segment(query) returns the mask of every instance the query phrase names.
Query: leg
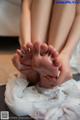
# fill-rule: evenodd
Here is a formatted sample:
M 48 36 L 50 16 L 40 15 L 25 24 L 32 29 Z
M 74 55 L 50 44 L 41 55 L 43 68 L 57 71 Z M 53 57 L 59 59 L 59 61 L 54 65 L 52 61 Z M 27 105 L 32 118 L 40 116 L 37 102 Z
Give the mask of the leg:
M 51 8 L 52 4 L 52 0 L 33 0 L 32 7 L 31 18 L 32 24 L 31 28 L 32 26 L 32 42 L 39 41 L 37 42 L 42 42 L 40 41 L 44 42 L 46 39 L 47 32 L 48 28 L 49 21 Z M 19 55 L 14 57 L 13 62 L 15 66 L 16 66 L 19 71 L 20 67 L 18 67 L 17 58 L 18 56 L 20 57 L 19 62 L 20 62 L 19 66 L 25 65 L 24 66 L 27 68 L 24 70 L 20 72 L 24 73 L 27 76 L 28 80 L 31 76 L 30 82 L 32 80 L 34 80 L 32 79 L 36 77 L 35 75 L 35 71 L 32 66 L 32 61 L 35 57 L 36 59 L 34 62 L 34 64 L 36 64 L 36 61 L 40 60 L 38 61 L 40 62 L 37 62 L 38 63 L 40 64 L 38 65 L 40 66 L 35 67 L 39 69 L 36 70 L 38 74 L 39 73 L 40 75 L 40 77 L 43 72 L 41 71 L 46 71 L 44 73 L 49 75 L 49 74 L 53 73 L 53 71 L 57 71 L 55 70 L 58 68 L 54 67 L 52 70 L 52 64 L 49 63 L 53 61 L 51 59 L 49 62 L 49 57 L 51 57 L 47 55 L 46 57 L 41 56 L 41 60 L 40 58 L 39 60 L 39 54 L 40 56 L 39 52 L 37 56 L 35 54 L 33 55 L 29 53 L 34 50 L 32 49 L 35 49 L 35 43 L 34 46 L 30 43 L 31 44 L 26 44 L 28 45 L 24 48 L 22 49 L 24 50 L 18 51 L 18 54 Z M 45 46 L 43 43 L 42 48 L 40 52 L 43 50 L 44 51 L 40 54 L 42 54 L 44 53 Z M 27 35 L 26 32 L 24 33 L 25 32 L 23 32 L 25 36 Z M 52 54 L 54 54 L 57 52 L 52 52 Z M 22 57 L 20 53 L 22 53 L 23 57 Z M 25 37 L 27 41 L 27 39 L 29 38 Z M 38 72 L 37 70 L 38 70 L 42 72 Z M 24 11 L 26 9 L 25 7 Z M 26 29 L 23 30 L 27 31 L 26 30 Z M 41 64 L 42 67 L 40 67 Z M 31 77 L 32 75 L 34 77 Z M 45 82 L 47 80 L 46 78 Z M 45 4 L 46 1 L 46 6 Z M 39 50 L 38 48 L 37 51 Z M 29 52 L 30 49 L 31 51 Z M 55 72 L 54 73 L 56 74 L 56 72 Z M 45 16 L 45 20 L 44 18 Z M 39 45 L 40 47 L 40 44 Z M 51 67 L 48 67 L 49 66 Z
M 74 51 L 76 46 L 80 40 L 80 4 L 76 4 L 76 13 L 73 25 L 72 26 L 69 34 L 67 40 L 66 45 L 65 45 L 63 50 L 61 52 L 60 56 L 62 64 L 61 71 L 61 73 L 58 80 L 58 83 L 61 83 L 65 81 L 66 80 L 68 80 L 72 78 L 72 73 L 70 69 L 71 69 L 70 66 L 70 59 L 72 55 L 73 51 Z
M 54 45 L 52 46 L 55 48 L 60 52 L 62 48 L 63 48 L 65 43 L 66 43 L 66 40 L 70 30 L 71 26 L 72 26 L 75 15 L 75 7 L 76 9 L 75 4 L 56 4 L 55 2 L 53 9 L 52 17 L 51 22 L 49 36 L 48 40 L 48 44 Z
M 31 16 L 30 18 L 31 14 L 31 11 L 30 10 L 32 2 L 32 0 L 23 0 L 22 5 L 21 13 L 20 22 L 20 41 L 19 41 L 21 46 L 25 46 L 27 43 L 31 43 Z
M 31 27 L 32 27 L 32 39 L 31 40 L 32 40 L 32 43 L 34 43 L 33 49 L 34 49 L 33 51 L 35 51 L 33 56 L 33 67 L 40 74 L 40 86 L 42 86 L 42 87 L 47 87 L 47 88 L 53 87 L 55 85 L 55 78 L 53 76 L 57 76 L 58 71 L 56 72 L 56 70 L 58 70 L 59 64 L 57 65 L 57 67 L 54 66 L 53 63 L 51 64 L 52 60 L 50 56 L 51 56 L 51 53 L 50 50 L 52 51 L 53 56 L 55 58 L 56 51 L 54 51 L 54 49 L 50 49 L 50 47 L 47 46 L 46 44 L 43 44 L 43 42 L 45 42 L 47 38 L 48 26 L 49 25 L 50 15 L 51 14 L 51 8 L 52 8 L 52 0 L 33 0 L 33 3 L 32 3 L 32 9 L 31 10 L 33 11 L 31 13 L 33 14 L 31 15 L 32 24 L 31 24 L 32 26 Z M 35 41 L 39 42 L 39 43 L 42 43 L 42 44 L 38 44 L 36 45 Z M 46 51 L 46 48 L 51 50 L 50 50 L 48 50 Z M 50 52 L 50 55 L 48 55 L 48 52 Z M 45 3 L 47 4 L 45 5 Z M 46 53 L 44 51 L 46 51 Z M 40 53 L 40 52 L 42 52 Z M 36 54 L 36 53 L 38 53 Z M 45 19 L 44 19 L 45 18 Z M 35 47 L 36 46 L 36 47 Z M 36 49 L 35 48 L 36 48 Z M 54 74 L 55 74 L 55 75 Z M 51 81 L 51 82 L 50 82 Z
M 76 31 L 77 31 L 76 28 L 74 29 L 74 25 L 76 12 L 76 6 L 75 4 L 65 5 L 67 4 L 63 5 L 56 5 L 56 3 L 53 9 L 53 14 L 54 12 L 52 19 L 51 25 L 54 25 L 52 26 L 51 26 L 49 35 L 49 39 L 48 43 L 53 45 L 60 53 L 59 58 L 58 58 L 61 62 L 60 75 L 58 79 L 57 78 L 58 83 L 56 84 L 60 84 L 67 80 L 70 80 L 72 78 L 72 74 L 69 63 L 70 62 L 69 58 L 70 52 L 71 54 L 70 50 L 71 52 L 73 47 L 74 50 L 73 44 L 77 43 L 73 41 L 76 41 L 75 37 L 73 36 L 76 36 Z M 76 27 L 77 27 L 78 24 L 78 27 L 79 28 L 79 24 L 78 22 L 80 21 L 75 22 L 77 23 Z M 55 17 L 56 20 L 53 21 L 53 17 Z M 79 31 L 78 29 L 78 33 L 79 33 Z M 78 40 L 80 38 L 76 39 Z M 77 36 L 77 38 L 78 37 L 80 36 Z M 51 39 L 53 38 L 54 40 Z M 57 12 L 58 10 L 58 14 Z M 53 30 L 52 28 L 53 26 Z
M 32 10 L 31 15 L 31 25 L 32 29 L 31 27 L 32 31 L 31 29 L 32 35 L 32 42 L 38 41 L 39 42 L 45 42 L 46 40 L 47 33 L 48 27 L 50 16 L 51 8 L 52 4 L 52 0 L 33 0 L 32 5 L 32 7 L 31 12 Z

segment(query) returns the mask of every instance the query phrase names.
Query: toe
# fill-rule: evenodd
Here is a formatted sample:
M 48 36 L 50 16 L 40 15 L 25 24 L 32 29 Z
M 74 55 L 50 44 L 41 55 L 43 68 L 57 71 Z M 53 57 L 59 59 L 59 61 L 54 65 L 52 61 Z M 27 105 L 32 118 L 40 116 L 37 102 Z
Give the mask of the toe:
M 32 57 L 33 53 L 33 45 L 30 43 L 29 42 L 26 46 L 26 55 Z
M 51 59 L 55 59 L 58 55 L 58 53 L 52 45 L 49 45 L 48 50 L 48 55 L 49 55 L 53 58 Z
M 19 49 L 17 49 L 16 53 L 21 57 L 23 57 L 23 54 L 21 50 Z
M 61 62 L 58 58 L 57 56 L 53 61 L 53 64 L 58 67 L 60 68 L 61 66 Z
M 42 45 L 41 43 L 40 49 L 40 53 L 42 56 L 46 55 L 48 51 L 48 47 L 47 44 L 43 43 Z
M 53 48 L 50 44 L 48 50 L 48 55 L 51 56 L 52 61 L 55 66 L 60 67 L 61 65 L 61 63 L 59 59 L 58 60 L 59 53 L 54 49 L 56 48 Z
M 27 49 L 31 49 L 32 51 L 33 47 L 32 43 L 28 43 L 26 46 Z
M 33 46 L 33 54 L 35 55 L 39 55 L 40 53 L 40 43 L 39 42 L 35 42 Z
M 33 45 L 31 43 L 27 43 L 27 45 L 22 47 L 21 50 L 22 56 L 27 59 L 31 58 L 33 53 Z
M 25 48 L 24 45 L 21 49 L 21 53 L 25 55 Z

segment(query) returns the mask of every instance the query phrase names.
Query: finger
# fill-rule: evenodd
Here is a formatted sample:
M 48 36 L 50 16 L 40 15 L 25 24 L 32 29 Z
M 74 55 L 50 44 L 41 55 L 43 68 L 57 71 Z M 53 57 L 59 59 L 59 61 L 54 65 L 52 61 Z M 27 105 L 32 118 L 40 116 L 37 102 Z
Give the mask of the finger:
M 24 56 L 23 55 L 20 49 L 17 49 L 16 53 L 20 56 Z
M 24 66 L 20 63 L 20 59 L 18 54 L 15 54 L 13 58 L 12 57 L 12 62 L 13 64 L 17 69 L 18 70 L 20 71 L 26 69 L 25 66 Z
M 65 82 L 67 79 L 64 71 L 61 71 L 58 79 L 57 80 L 57 85 L 59 85 Z
M 24 45 L 21 49 L 22 54 L 25 55 L 26 54 L 26 50 L 25 52 L 26 48 Z
M 48 47 L 46 43 L 42 43 L 44 44 L 41 44 L 40 49 L 41 47 L 40 52 L 40 54 L 43 56 L 47 54 L 48 50 Z
M 16 53 L 13 57 L 12 59 L 12 63 L 15 65 L 17 61 L 18 63 L 19 59 L 19 54 Z
M 61 63 L 60 59 L 56 58 L 53 60 L 53 64 L 59 68 L 61 67 Z

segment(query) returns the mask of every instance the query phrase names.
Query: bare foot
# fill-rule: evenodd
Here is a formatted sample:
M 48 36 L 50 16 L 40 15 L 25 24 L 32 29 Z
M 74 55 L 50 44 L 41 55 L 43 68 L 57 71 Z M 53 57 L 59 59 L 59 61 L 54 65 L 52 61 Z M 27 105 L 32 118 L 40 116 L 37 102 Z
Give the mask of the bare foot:
M 33 50 L 33 45 L 31 44 L 27 44 L 25 48 L 24 46 L 21 50 L 18 49 L 16 54 L 13 58 L 13 60 L 12 58 L 13 63 L 18 70 L 23 74 L 26 76 L 27 80 L 28 80 L 33 83 L 37 83 L 35 82 L 39 81 L 39 76 L 37 72 L 33 70 L 32 65 Z
M 50 87 L 56 86 L 57 82 L 57 79 L 56 79 L 58 76 L 59 72 L 60 62 L 56 59 L 58 55 L 58 54 L 55 49 L 51 46 L 48 46 L 45 44 L 40 45 L 37 41 L 36 43 L 34 43 L 33 51 L 33 55 L 32 64 L 33 68 L 40 74 L 40 79 L 39 86 L 47 88 L 52 88 Z

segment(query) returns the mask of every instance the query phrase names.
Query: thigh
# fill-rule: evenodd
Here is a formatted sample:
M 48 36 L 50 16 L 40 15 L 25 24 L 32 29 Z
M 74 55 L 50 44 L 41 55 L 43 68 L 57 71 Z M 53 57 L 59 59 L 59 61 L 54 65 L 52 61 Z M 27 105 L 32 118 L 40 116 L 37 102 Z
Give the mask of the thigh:
M 79 14 L 80 16 L 80 0 L 78 0 L 79 4 L 76 4 L 76 10 L 77 14 Z

